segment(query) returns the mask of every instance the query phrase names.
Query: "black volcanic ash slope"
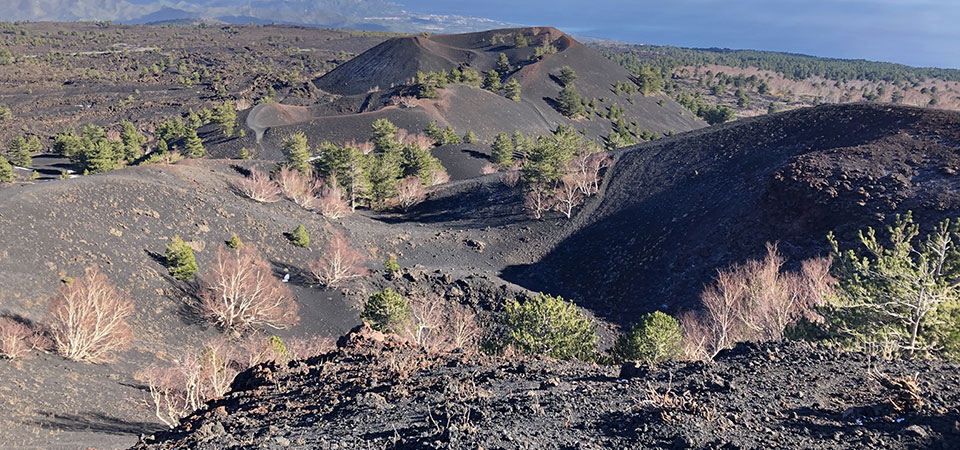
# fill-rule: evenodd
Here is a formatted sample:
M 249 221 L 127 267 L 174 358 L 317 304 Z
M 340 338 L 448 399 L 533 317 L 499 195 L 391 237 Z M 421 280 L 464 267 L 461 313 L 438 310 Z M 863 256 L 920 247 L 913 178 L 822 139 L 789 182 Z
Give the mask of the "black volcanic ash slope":
M 284 367 L 260 366 L 241 374 L 233 384 L 233 392 L 183 421 L 180 427 L 140 443 L 135 449 L 342 448 L 550 449 L 643 448 L 763 449 L 770 448 L 849 449 L 870 448 L 908 449 L 927 448 L 957 449 L 960 441 L 960 380 L 955 375 L 960 366 L 938 361 L 872 361 L 863 354 L 834 352 L 797 343 L 754 345 L 742 344 L 719 355 L 715 363 L 672 363 L 635 373 L 636 378 L 620 381 L 616 369 L 572 362 L 450 357 L 431 360 L 405 344 L 366 329 L 341 338 L 339 351 Z M 911 391 L 896 382 L 917 374 L 919 390 Z
M 943 218 L 960 216 L 960 113 L 902 107 L 863 104 L 819 107 L 734 122 L 619 151 L 604 190 L 561 235 L 554 248 L 535 264 L 507 269 L 505 278 L 532 289 L 561 293 L 611 320 L 628 322 L 642 312 L 663 308 L 673 311 L 696 306 L 697 294 L 718 268 L 763 254 L 765 242 L 776 242 L 793 264 L 827 250 L 825 234 L 834 229 L 842 240 L 852 241 L 858 228 L 882 226 L 895 214 L 912 210 L 919 223 L 931 226 Z

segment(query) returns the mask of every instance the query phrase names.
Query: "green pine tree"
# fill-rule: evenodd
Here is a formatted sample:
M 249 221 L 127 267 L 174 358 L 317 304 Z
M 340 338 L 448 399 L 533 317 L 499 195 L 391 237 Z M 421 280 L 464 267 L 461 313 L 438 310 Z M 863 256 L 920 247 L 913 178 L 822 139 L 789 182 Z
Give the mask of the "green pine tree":
M 214 122 L 223 128 L 225 137 L 233 137 L 236 121 L 236 110 L 233 101 L 228 101 L 223 104 L 215 108 L 212 115 Z
M 577 79 L 578 77 L 573 69 L 569 66 L 565 66 L 561 67 L 560 72 L 558 78 L 562 86 L 568 85 Z
M 282 146 L 287 156 L 288 160 L 289 166 L 297 170 L 301 175 L 306 176 L 310 175 L 311 171 L 310 159 L 311 155 L 310 149 L 308 145 L 306 136 L 302 131 L 283 139 Z
M 506 54 L 501 52 L 498 57 L 498 61 L 496 67 L 496 72 L 500 74 L 506 74 L 510 72 L 511 66 L 508 58 Z
M 142 156 L 144 147 L 146 144 L 146 139 L 136 128 L 134 124 L 128 121 L 122 121 L 121 124 L 122 128 L 121 135 L 121 140 L 124 146 L 124 159 L 131 162 Z
M 20 167 L 30 167 L 32 163 L 31 153 L 26 139 L 21 136 L 16 136 L 10 143 L 8 152 L 9 158 L 9 162 L 14 165 Z
M 521 33 L 517 33 L 514 37 L 514 48 L 524 48 L 528 46 L 529 45 L 525 35 Z
M 541 354 L 560 359 L 577 358 L 583 360 L 593 359 L 597 343 L 596 324 L 579 307 L 559 297 L 542 294 L 523 303 L 514 300 L 506 303 L 505 325 L 507 330 L 506 342 L 518 349 L 533 354 Z
M 83 151 L 75 156 L 84 173 L 89 173 L 89 174 L 106 172 L 115 169 L 117 159 L 114 146 L 104 138 L 93 143 L 88 147 L 83 149 Z
M 576 88 L 573 84 L 568 84 L 563 87 L 560 93 L 558 100 L 558 109 L 561 113 L 570 118 L 576 118 L 587 114 L 583 105 L 583 101 Z
M 14 180 L 13 173 L 13 169 L 7 159 L 0 155 L 0 182 L 12 183 Z
M 510 79 L 504 86 L 504 96 L 507 98 L 517 102 L 521 102 L 521 86 L 519 82 L 515 79 Z
M 192 248 L 181 239 L 179 235 L 175 235 L 166 248 L 166 264 L 171 275 L 175 278 L 181 280 L 186 280 L 194 276 L 198 269 Z
M 197 130 L 191 127 L 186 130 L 184 149 L 187 157 L 194 158 L 199 158 L 205 155 L 205 149 L 201 140 L 197 134 Z
M 501 85 L 500 75 L 498 71 L 492 70 L 486 73 L 483 83 L 482 88 L 496 93 L 500 91 Z
M 493 163 L 501 167 L 509 167 L 513 165 L 514 161 L 514 156 L 513 156 L 515 147 L 512 141 L 507 134 L 501 132 L 496 137 L 492 145 L 491 159 Z

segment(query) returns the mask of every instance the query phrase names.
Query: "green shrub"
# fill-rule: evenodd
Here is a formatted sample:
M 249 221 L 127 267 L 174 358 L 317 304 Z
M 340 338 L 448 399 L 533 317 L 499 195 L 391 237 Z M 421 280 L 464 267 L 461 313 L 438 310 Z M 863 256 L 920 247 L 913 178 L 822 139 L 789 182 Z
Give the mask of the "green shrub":
M 396 256 L 391 255 L 384 263 L 384 267 L 387 272 L 392 275 L 396 274 L 400 271 L 400 267 L 397 260 Z
M 243 244 L 241 240 L 235 235 L 233 235 L 229 241 L 227 243 L 228 246 L 233 249 L 239 249 Z
M 662 312 L 658 311 L 646 315 L 627 332 L 619 336 L 613 350 L 614 357 L 619 361 L 632 360 L 637 360 L 655 363 L 678 358 L 681 354 L 682 348 L 682 335 L 680 326 L 677 320 Z
M 198 269 L 192 248 L 187 244 L 176 234 L 166 248 L 166 264 L 171 275 L 180 280 L 185 280 L 194 276 Z
M 369 297 L 368 301 L 365 303 L 361 318 L 370 324 L 375 330 L 386 332 L 400 332 L 406 325 L 410 317 L 411 313 L 410 307 L 407 301 L 399 294 L 389 288 L 382 292 L 375 293 Z
M 290 235 L 290 239 L 293 244 L 300 247 L 308 247 L 310 243 L 310 238 L 303 225 L 299 225 Z
M 577 358 L 583 360 L 588 360 L 594 357 L 597 339 L 595 323 L 576 306 L 560 297 L 541 294 L 535 298 L 521 304 L 516 299 L 506 304 L 506 314 L 505 323 L 507 330 L 506 342 L 518 349 L 529 353 L 546 355 L 560 359 Z
M 285 361 L 290 358 L 290 354 L 284 342 L 279 336 L 271 335 L 269 339 L 269 345 L 272 352 L 276 360 L 281 361 Z
M 960 220 L 940 222 L 923 240 L 919 239 L 919 226 L 913 222 L 912 214 L 908 212 L 905 216 L 898 215 L 894 224 L 888 228 L 889 244 L 880 243 L 872 227 L 860 232 L 859 237 L 864 251 L 859 253 L 853 250 L 841 251 L 837 240 L 831 233 L 828 237 L 833 248 L 834 274 L 838 281 L 837 295 L 828 298 L 827 304 L 820 308 L 828 332 L 844 345 L 866 345 L 873 348 L 882 348 L 890 357 L 902 352 L 912 355 L 918 352 L 954 352 L 960 347 L 960 274 Z

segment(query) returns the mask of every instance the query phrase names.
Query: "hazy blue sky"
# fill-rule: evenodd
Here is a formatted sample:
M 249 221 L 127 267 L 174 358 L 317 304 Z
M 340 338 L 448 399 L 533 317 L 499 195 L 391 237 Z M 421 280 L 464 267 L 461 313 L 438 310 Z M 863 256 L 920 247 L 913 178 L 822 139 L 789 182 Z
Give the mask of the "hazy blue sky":
M 553 25 L 568 32 L 633 42 L 698 47 L 725 47 L 785 51 L 822 56 L 890 61 L 912 65 L 960 68 L 960 0 L 616 0 L 395 0 L 411 11 L 477 16 L 526 25 Z

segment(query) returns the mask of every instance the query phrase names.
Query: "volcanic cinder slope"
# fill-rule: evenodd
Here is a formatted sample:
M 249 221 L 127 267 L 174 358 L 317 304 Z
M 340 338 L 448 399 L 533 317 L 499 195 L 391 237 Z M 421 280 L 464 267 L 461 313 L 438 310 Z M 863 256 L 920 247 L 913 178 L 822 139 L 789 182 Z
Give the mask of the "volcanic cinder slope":
M 554 106 L 562 86 L 556 78 L 562 66 L 570 66 L 578 76 L 574 84 L 583 98 L 603 100 L 599 109 L 603 114 L 614 104 L 623 109 L 627 123 L 637 121 L 640 130 L 650 130 L 661 135 L 700 128 L 706 125 L 666 95 L 615 94 L 615 83 L 632 83 L 630 74 L 620 66 L 553 27 L 496 30 L 465 34 L 399 37 L 387 40 L 313 81 L 326 97 L 319 104 L 304 107 L 270 103 L 256 106 L 246 116 L 246 124 L 263 135 L 260 158 L 281 159 L 279 140 L 297 131 L 304 131 L 313 143 L 327 140 L 337 143 L 363 138 L 375 119 L 386 118 L 411 132 L 420 132 L 434 119 L 440 127 L 452 126 L 460 135 L 472 130 L 486 146 L 463 146 L 484 154 L 497 133 L 519 131 L 535 136 L 548 133 L 559 124 L 569 124 L 586 132 L 588 137 L 599 142 L 610 133 L 613 123 L 608 119 L 595 116 L 572 120 L 559 113 Z M 445 71 L 472 69 L 482 74 L 495 68 L 500 52 L 508 56 L 512 67 L 509 73 L 501 74 L 504 83 L 514 79 L 521 84 L 521 101 L 516 102 L 488 90 L 462 84 L 450 84 L 440 91 L 440 99 L 415 99 L 414 104 L 394 105 L 391 98 L 416 95 L 411 85 L 418 72 Z M 533 59 L 536 47 L 546 42 L 558 49 L 556 53 Z M 529 42 L 527 47 L 513 48 L 513 36 L 523 33 Z M 442 148 L 439 157 L 447 162 Z M 224 155 L 233 149 L 222 149 Z M 481 153 L 474 158 L 486 158 Z
M 601 318 L 624 325 L 650 309 L 696 307 L 697 292 L 717 268 L 762 254 L 764 242 L 778 240 L 792 262 L 824 251 L 826 230 L 836 229 L 845 240 L 858 228 L 890 221 L 891 213 L 911 210 L 927 225 L 940 217 L 960 215 L 957 177 L 960 119 L 956 113 L 877 105 L 825 106 L 764 117 L 688 133 L 616 152 L 615 164 L 605 175 L 603 191 L 580 209 L 572 222 L 555 214 L 540 222 L 525 217 L 518 189 L 504 186 L 495 175 L 436 186 L 425 202 L 405 213 L 364 211 L 340 221 L 328 221 L 285 200 L 274 204 L 257 204 L 234 193 L 229 184 L 251 167 L 270 168 L 273 163 L 205 160 L 124 169 L 104 174 L 0 189 L 0 312 L 43 324 L 48 301 L 66 277 L 78 277 L 85 267 L 95 263 L 136 305 L 134 348 L 110 365 L 72 363 L 50 354 L 35 354 L 26 360 L 0 363 L 0 394 L 14 412 L 0 416 L 3 438 L 14 445 L 48 448 L 82 443 L 106 448 L 132 444 L 137 434 L 158 431 L 159 424 L 134 373 L 152 363 L 168 361 L 220 332 L 197 317 L 191 294 L 194 285 L 171 280 L 161 262 L 165 244 L 177 233 L 196 248 L 201 277 L 208 275 L 215 248 L 234 235 L 265 252 L 279 278 L 288 273 L 302 316 L 298 326 L 277 333 L 283 338 L 312 335 L 337 336 L 358 323 L 358 306 L 368 293 L 390 286 L 407 295 L 431 294 L 475 308 L 487 321 L 501 310 L 505 299 L 530 294 L 525 288 L 567 295 Z M 376 270 L 388 254 L 396 254 L 405 270 L 403 276 L 389 281 L 379 271 L 342 291 L 319 289 L 306 272 L 307 263 L 321 254 L 319 244 L 307 249 L 292 246 L 283 235 L 303 223 L 317 244 L 334 228 L 345 231 L 369 256 L 368 267 Z
M 871 226 L 882 230 L 899 213 L 913 211 L 915 219 L 928 230 L 943 218 L 960 217 L 960 113 L 874 104 L 858 104 L 815 107 L 734 122 L 618 151 L 600 196 L 556 237 L 536 264 L 508 268 L 503 277 L 530 288 L 566 295 L 600 315 L 627 324 L 641 312 L 664 309 L 674 312 L 697 307 L 697 295 L 719 268 L 763 255 L 765 243 L 777 243 L 793 266 L 807 258 L 828 253 L 826 234 L 833 230 L 847 248 L 855 244 L 857 230 Z
M 408 345 L 367 329 L 343 337 L 336 352 L 285 366 L 259 366 L 236 377 L 231 393 L 185 420 L 179 428 L 143 441 L 136 449 L 344 448 L 543 449 L 655 448 L 742 449 L 790 448 L 795 449 L 960 449 L 960 366 L 940 361 L 874 361 L 859 353 L 839 353 L 799 343 L 754 345 L 745 343 L 722 353 L 711 363 L 674 363 L 618 373 L 616 369 L 574 362 L 453 356 L 430 358 Z M 915 376 L 919 379 L 919 398 L 902 381 Z

